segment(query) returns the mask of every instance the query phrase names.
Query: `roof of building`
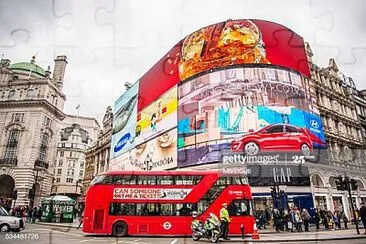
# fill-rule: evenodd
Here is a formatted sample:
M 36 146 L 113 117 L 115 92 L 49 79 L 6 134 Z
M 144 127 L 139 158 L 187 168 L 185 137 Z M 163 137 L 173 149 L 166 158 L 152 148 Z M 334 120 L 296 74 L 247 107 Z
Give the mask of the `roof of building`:
M 39 66 L 35 64 L 35 56 L 33 56 L 31 61 L 29 62 L 18 62 L 10 65 L 10 69 L 18 71 L 24 71 L 31 74 L 31 75 L 35 75 L 41 77 L 45 77 L 46 73 L 46 70 Z

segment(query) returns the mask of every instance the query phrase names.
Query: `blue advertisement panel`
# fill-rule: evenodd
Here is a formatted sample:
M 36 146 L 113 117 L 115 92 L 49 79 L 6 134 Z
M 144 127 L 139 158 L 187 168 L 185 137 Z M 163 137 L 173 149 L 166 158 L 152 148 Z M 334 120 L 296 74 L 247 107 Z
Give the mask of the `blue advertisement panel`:
M 113 125 L 111 147 L 111 157 L 112 159 L 121 155 L 131 149 L 135 147 L 136 124 L 137 114 L 137 104 L 139 83 L 137 82 L 125 93 L 115 102 L 114 111 Z

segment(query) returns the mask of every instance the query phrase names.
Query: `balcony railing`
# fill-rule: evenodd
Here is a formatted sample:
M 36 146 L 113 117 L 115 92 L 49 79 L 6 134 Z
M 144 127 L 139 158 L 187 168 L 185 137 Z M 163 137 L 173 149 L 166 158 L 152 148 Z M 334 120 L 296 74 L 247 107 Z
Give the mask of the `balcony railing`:
M 48 169 L 49 165 L 48 163 L 42 160 L 38 159 L 36 160 L 35 161 L 34 168 L 37 169 Z
M 0 165 L 3 166 L 17 166 L 18 159 L 16 158 L 3 158 L 1 159 L 0 160 Z

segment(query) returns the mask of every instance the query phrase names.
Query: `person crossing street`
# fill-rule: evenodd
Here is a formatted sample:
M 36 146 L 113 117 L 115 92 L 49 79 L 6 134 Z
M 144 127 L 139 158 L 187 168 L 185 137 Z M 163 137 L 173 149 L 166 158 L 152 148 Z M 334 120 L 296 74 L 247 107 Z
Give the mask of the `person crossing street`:
M 223 203 L 222 206 L 223 206 L 221 210 L 220 211 L 220 216 L 222 231 L 222 235 L 223 239 L 228 240 L 229 240 L 228 235 L 229 229 L 228 229 L 230 221 L 231 221 L 228 210 L 227 209 L 227 203 Z

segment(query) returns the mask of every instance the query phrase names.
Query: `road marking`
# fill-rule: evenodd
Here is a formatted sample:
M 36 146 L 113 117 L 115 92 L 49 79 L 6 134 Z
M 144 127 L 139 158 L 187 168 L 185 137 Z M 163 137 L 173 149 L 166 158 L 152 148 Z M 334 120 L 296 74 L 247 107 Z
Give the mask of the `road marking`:
M 169 244 L 175 244 L 178 240 L 179 239 L 175 239 Z
M 67 235 L 68 235 L 76 236 L 81 237 L 85 235 L 70 233 L 72 232 L 66 232 L 68 231 L 64 232 L 50 229 L 32 229 L 32 231 L 47 231 L 49 233 L 54 233 L 58 234 L 56 233 Z
M 129 241 L 121 240 L 116 242 L 110 243 L 113 244 L 118 244 L 122 243 L 131 244 L 147 244 L 149 243 L 141 242 L 140 243 L 141 239 L 137 239 L 133 241 Z

